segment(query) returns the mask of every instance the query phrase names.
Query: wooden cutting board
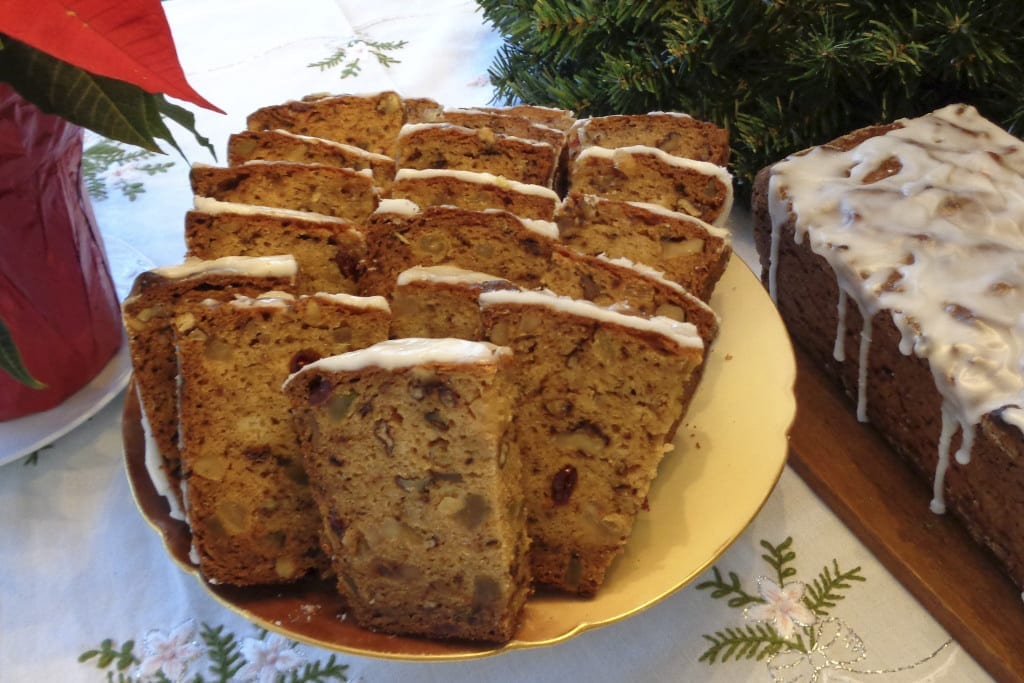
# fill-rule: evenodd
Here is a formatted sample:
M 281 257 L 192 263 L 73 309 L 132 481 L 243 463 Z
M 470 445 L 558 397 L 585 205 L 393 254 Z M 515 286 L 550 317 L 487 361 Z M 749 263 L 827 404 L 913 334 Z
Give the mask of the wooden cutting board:
M 869 426 L 858 423 L 847 400 L 798 348 L 797 352 L 797 414 L 791 433 L 791 466 L 893 574 L 980 665 L 999 681 L 1024 681 L 1024 606 L 1020 589 L 1013 584 L 990 555 L 974 543 L 963 527 L 950 515 L 933 515 L 929 510 L 930 486 L 896 455 Z

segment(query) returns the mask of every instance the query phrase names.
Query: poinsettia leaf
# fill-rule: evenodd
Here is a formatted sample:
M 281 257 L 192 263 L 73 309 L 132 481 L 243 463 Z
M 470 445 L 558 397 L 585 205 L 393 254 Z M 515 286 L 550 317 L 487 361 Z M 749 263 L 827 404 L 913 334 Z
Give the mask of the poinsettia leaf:
M 181 151 L 160 116 L 165 108 L 163 95 L 151 94 L 132 84 L 91 74 L 70 64 L 54 58 L 15 40 L 6 39 L 0 52 L 0 80 L 6 81 L 23 97 L 45 112 L 57 115 L 103 136 L 156 152 L 163 152 L 156 140 L 164 140 Z M 197 134 L 194 129 L 190 129 L 202 145 L 210 143 Z
M 215 160 L 217 157 L 215 149 L 211 141 L 206 137 L 200 134 L 196 128 L 195 115 L 190 111 L 182 107 L 168 101 L 163 96 L 155 98 L 161 114 L 165 117 L 175 122 L 193 134 L 198 143 L 210 151 Z
M 160 0 L 133 0 L 129 2 L 111 2 L 107 0 L 33 0 L 30 9 L 20 2 L 0 2 L 0 26 L 5 34 L 91 73 L 133 84 L 150 93 L 162 93 L 216 111 L 221 111 L 191 87 L 181 67 L 170 29 Z
M 4 370 L 16 380 L 34 389 L 41 389 L 46 387 L 47 385 L 35 379 L 25 366 L 8 327 L 0 317 L 0 370 Z

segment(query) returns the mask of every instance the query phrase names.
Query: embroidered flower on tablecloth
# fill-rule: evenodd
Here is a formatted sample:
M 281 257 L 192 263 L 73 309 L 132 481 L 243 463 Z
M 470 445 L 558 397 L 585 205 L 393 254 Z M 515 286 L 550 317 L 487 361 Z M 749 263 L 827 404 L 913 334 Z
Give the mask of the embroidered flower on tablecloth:
M 144 654 L 138 672 L 141 677 L 150 677 L 160 672 L 173 682 L 181 680 L 189 663 L 203 654 L 203 648 L 196 640 L 197 630 L 194 620 L 187 620 L 168 634 L 158 630 L 152 630 L 145 635 L 143 648 Z
M 816 622 L 816 615 L 802 603 L 806 585 L 798 581 L 788 583 L 781 586 L 767 577 L 761 577 L 758 581 L 758 591 L 764 602 L 747 608 L 746 618 L 755 621 L 772 623 L 783 638 L 788 640 L 792 636 L 795 626 L 808 627 Z
M 277 634 L 269 634 L 265 639 L 245 638 L 241 644 L 241 652 L 247 663 L 238 671 L 238 679 L 246 681 L 256 681 L 260 683 L 272 683 L 279 675 L 293 670 L 299 667 L 303 661 L 302 655 L 294 648 L 294 643 Z
M 713 598 L 725 600 L 729 607 L 743 610 L 746 623 L 738 627 L 728 627 L 703 636 L 709 645 L 699 659 L 709 664 L 746 660 L 765 661 L 769 676 L 777 683 L 817 683 L 853 674 L 860 676 L 890 674 L 945 666 L 939 655 L 953 643 L 947 641 L 930 654 L 915 662 L 901 666 L 864 670 L 856 667 L 868 656 L 862 639 L 840 619 L 829 614 L 855 582 L 865 582 L 859 566 L 843 571 L 836 559 L 827 565 L 809 582 L 797 581 L 792 537 L 777 545 L 762 540 L 760 544 L 766 551 L 761 557 L 774 571 L 775 578 L 760 577 L 756 596 L 745 589 L 739 575 L 734 572 L 723 573 L 717 566 L 711 568 L 712 577 L 696 585 L 697 590 L 708 590 Z

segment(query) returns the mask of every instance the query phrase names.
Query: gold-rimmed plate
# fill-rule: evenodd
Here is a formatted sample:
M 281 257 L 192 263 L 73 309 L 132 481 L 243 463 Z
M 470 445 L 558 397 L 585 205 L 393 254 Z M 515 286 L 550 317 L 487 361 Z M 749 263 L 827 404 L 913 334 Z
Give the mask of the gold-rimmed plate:
M 741 260 L 734 257 L 717 287 L 711 303 L 722 319 L 720 334 L 709 355 L 703 379 L 675 441 L 676 448 L 665 457 L 648 497 L 649 509 L 640 514 L 624 554 L 617 559 L 597 596 L 587 599 L 541 591 L 528 601 L 517 638 L 502 646 L 401 637 L 366 631 L 343 619 L 344 608 L 331 583 L 320 581 L 264 588 L 240 588 L 206 583 L 189 559 L 190 537 L 187 525 L 171 517 L 165 500 L 156 491 L 145 468 L 145 445 L 137 401 L 130 391 L 124 407 L 123 430 L 127 472 L 138 507 L 148 522 L 159 532 L 171 557 L 221 603 L 260 626 L 308 644 L 357 655 L 406 660 L 454 660 L 487 656 L 510 650 L 554 645 L 582 632 L 630 617 L 679 590 L 715 561 L 751 522 L 773 489 L 785 463 L 788 447 L 787 433 L 795 414 L 794 384 L 796 372 L 793 352 L 786 330 L 757 278 Z

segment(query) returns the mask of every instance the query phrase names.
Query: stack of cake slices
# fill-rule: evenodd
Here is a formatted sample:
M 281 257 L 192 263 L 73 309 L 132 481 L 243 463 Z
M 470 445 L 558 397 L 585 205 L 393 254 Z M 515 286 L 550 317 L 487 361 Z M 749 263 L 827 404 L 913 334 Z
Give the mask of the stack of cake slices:
M 194 208 L 185 215 L 186 262 L 141 275 L 124 307 L 142 412 L 152 435 L 150 472 L 192 531 L 194 561 L 206 580 L 243 586 L 293 582 L 309 576 L 333 577 L 354 621 L 367 628 L 413 635 L 504 642 L 514 638 L 527 597 L 536 585 L 586 596 L 599 592 L 647 502 L 647 494 L 689 404 L 721 321 L 707 304 L 731 254 L 729 234 L 722 227 L 733 201 L 726 131 L 675 112 L 577 119 L 569 111 L 533 106 L 448 109 L 433 100 L 385 93 L 320 96 L 259 108 L 228 141 L 228 165 L 193 167 Z

